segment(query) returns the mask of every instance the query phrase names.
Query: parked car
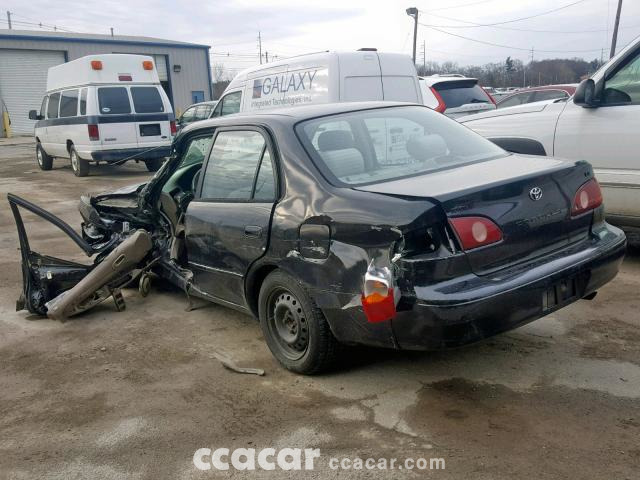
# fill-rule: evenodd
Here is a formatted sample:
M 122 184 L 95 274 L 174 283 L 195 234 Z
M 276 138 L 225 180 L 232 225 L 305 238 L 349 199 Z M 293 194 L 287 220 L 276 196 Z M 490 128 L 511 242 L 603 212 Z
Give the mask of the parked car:
M 551 101 L 522 105 L 475 116 L 465 117 L 462 121 L 469 127 L 506 149 L 514 152 L 539 155 L 552 155 L 570 159 L 590 161 L 593 165 L 607 205 L 607 217 L 610 222 L 636 233 L 640 233 L 640 168 L 638 164 L 638 153 L 640 149 L 640 138 L 637 134 L 640 122 L 640 37 L 627 46 L 589 78 L 581 83 L 570 101 L 564 102 Z
M 497 101 L 497 109 L 504 108 L 530 103 L 541 101 L 562 99 L 566 100 L 574 94 L 578 84 L 567 84 L 565 85 L 552 85 L 526 88 L 512 94 L 503 97 Z
M 171 142 L 176 129 L 172 107 L 160 83 L 153 59 L 147 56 L 123 54 L 89 55 L 51 68 L 47 76 L 47 92 L 42 102 L 40 112 L 33 110 L 29 112 L 29 118 L 37 121 L 35 126 L 36 156 L 38 166 L 43 170 L 51 170 L 54 158 L 69 158 L 74 175 L 81 177 L 88 175 L 90 162 L 120 164 L 130 160 L 144 161 L 149 171 L 156 171 L 169 154 Z
M 218 101 L 207 101 L 194 104 L 188 107 L 177 120 L 178 131 L 187 125 L 194 122 L 210 118 Z
M 436 349 L 466 344 L 518 327 L 585 297 L 589 299 L 616 275 L 625 250 L 625 234 L 606 223 L 599 188 L 589 163 L 512 155 L 458 123 L 423 106 L 376 102 L 308 106 L 201 121 L 186 127 L 174 142 L 172 157 L 148 184 L 81 199 L 82 238 L 68 225 L 37 206 L 10 194 L 9 199 L 18 227 L 23 263 L 24 290 L 17 307 L 59 319 L 91 307 L 132 280 L 133 272 L 152 270 L 192 295 L 258 316 L 267 345 L 281 364 L 295 372 L 314 373 L 329 367 L 335 359 L 338 344 L 362 344 L 399 349 Z M 31 252 L 19 212 L 22 207 L 47 219 L 61 228 L 96 261 L 89 267 Z
M 246 112 L 315 104 L 378 100 L 422 103 L 422 97 L 415 66 L 410 56 L 400 54 L 379 52 L 372 48 L 364 48 L 354 52 L 338 52 L 330 51 L 303 55 L 253 67 L 238 73 L 224 91 L 212 115 L 217 117 L 240 112 Z
M 435 75 L 419 78 L 424 104 L 437 111 L 453 118 L 458 118 L 463 116 L 494 109 L 496 105 L 491 95 L 480 86 L 477 79 L 464 77 L 457 75 Z

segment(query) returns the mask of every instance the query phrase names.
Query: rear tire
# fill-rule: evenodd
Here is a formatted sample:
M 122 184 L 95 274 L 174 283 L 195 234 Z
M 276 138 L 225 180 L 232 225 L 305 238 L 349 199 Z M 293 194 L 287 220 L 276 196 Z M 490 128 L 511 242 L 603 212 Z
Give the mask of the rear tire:
M 89 171 L 89 162 L 80 158 L 77 153 L 74 146 L 71 146 L 70 151 L 70 157 L 71 165 L 74 175 L 78 177 L 84 177 L 88 175 Z
M 164 162 L 164 158 L 154 158 L 156 159 L 152 159 L 144 160 L 146 167 L 150 172 L 154 172 L 160 169 Z
M 41 144 L 37 142 L 36 149 L 36 158 L 39 168 L 44 171 L 52 170 L 53 157 L 49 156 L 44 150 Z
M 333 335 L 324 316 L 302 285 L 293 277 L 279 270 L 275 270 L 267 276 L 261 287 L 259 297 L 259 315 L 261 327 L 268 346 L 275 358 L 287 369 L 302 374 L 316 374 L 328 370 L 334 365 L 338 355 L 339 344 Z

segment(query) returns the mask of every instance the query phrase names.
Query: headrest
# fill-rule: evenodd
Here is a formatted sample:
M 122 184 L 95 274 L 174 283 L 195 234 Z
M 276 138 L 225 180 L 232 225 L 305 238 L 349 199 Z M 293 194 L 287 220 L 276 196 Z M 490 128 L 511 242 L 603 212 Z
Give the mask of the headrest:
M 354 141 L 352 135 L 349 131 L 341 130 L 329 130 L 331 131 L 326 131 L 320 134 L 318 138 L 318 147 L 320 151 L 329 151 L 340 150 L 354 147 Z
M 419 161 L 425 161 L 431 158 L 447 155 L 448 148 L 446 143 L 440 135 L 433 134 L 410 138 L 406 143 L 405 147 L 410 156 Z

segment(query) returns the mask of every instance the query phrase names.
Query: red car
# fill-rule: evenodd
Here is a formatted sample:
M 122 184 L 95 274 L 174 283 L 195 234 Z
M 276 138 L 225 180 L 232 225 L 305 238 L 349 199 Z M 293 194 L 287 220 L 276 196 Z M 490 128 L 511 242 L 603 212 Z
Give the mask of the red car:
M 572 96 L 576 89 L 578 84 L 568 84 L 564 85 L 553 85 L 534 87 L 519 90 L 512 94 L 501 98 L 497 103 L 497 108 L 505 108 L 523 104 L 547 100 L 562 99 L 566 99 Z

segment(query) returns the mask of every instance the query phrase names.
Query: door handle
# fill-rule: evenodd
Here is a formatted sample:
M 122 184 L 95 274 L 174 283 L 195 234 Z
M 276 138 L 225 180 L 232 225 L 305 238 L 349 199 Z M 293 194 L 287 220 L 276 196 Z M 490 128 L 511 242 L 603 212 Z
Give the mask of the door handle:
M 253 225 L 247 225 L 249 226 L 245 226 L 244 232 L 245 236 L 250 237 L 260 238 L 262 234 L 262 227 Z

